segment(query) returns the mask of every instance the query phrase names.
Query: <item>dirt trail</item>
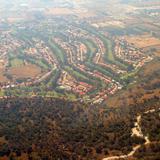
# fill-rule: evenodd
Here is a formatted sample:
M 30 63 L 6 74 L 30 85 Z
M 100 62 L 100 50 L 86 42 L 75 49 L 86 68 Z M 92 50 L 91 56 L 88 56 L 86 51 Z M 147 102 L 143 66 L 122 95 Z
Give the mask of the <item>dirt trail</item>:
M 144 139 L 145 141 L 144 145 L 145 143 L 145 145 L 151 143 L 148 136 L 145 136 L 142 132 L 142 131 L 140 124 L 142 115 L 141 117 L 141 115 L 137 115 L 136 120 L 134 124 L 134 127 L 132 129 L 132 133 L 131 137 L 134 136 L 140 137 Z M 136 145 L 138 146 L 133 147 L 132 151 L 126 155 L 117 156 L 113 156 L 105 158 L 102 159 L 104 160 L 112 160 L 123 159 L 132 157 L 137 150 L 142 146 L 140 145 Z M 156 111 L 155 109 L 151 109 L 145 112 L 143 113 L 147 114 L 152 113 Z M 159 109 L 160 111 L 160 108 Z

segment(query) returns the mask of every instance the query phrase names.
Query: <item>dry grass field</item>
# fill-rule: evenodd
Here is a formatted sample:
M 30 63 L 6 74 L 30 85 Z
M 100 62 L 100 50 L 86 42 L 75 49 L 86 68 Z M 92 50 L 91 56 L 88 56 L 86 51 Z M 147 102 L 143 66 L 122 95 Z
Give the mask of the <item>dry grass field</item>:
M 47 14 L 45 15 L 76 15 L 80 18 L 84 18 L 93 17 L 95 16 L 95 13 L 91 11 L 89 11 L 85 9 L 76 9 L 62 8 L 49 8 L 51 9 L 47 9 L 45 13 Z
M 125 91 L 119 92 L 120 93 L 116 95 L 107 100 L 106 104 L 111 107 L 117 107 L 133 105 L 142 103 L 146 100 L 148 100 L 152 98 L 156 95 L 156 96 L 160 97 L 160 89 L 156 89 L 151 91 L 146 92 L 146 90 L 139 85 L 136 85 L 132 87 Z
M 4 75 L 4 68 L 0 68 L 0 83 L 3 83 L 8 81 L 8 80 Z
M 48 9 L 46 10 L 46 14 L 50 14 L 49 15 L 51 14 L 56 15 L 68 15 L 73 14 L 73 10 L 66 8 L 50 8 L 52 9 Z
M 123 28 L 125 27 L 125 24 L 123 22 L 119 21 L 107 21 L 103 22 L 100 22 L 95 24 L 91 24 L 94 26 L 98 28 L 101 27 L 99 28 L 103 27 L 106 27 L 111 26 Z
M 37 66 L 32 64 L 28 64 L 20 67 L 11 67 L 8 72 L 14 77 L 17 78 L 34 78 L 39 75 L 41 74 L 41 69 Z
M 128 43 L 132 44 L 137 47 L 140 48 L 144 48 L 154 46 L 156 46 L 160 45 L 160 39 L 152 37 L 149 35 L 145 35 L 141 36 L 126 36 L 125 39 Z
M 159 70 L 160 69 L 160 65 L 159 61 L 156 61 L 156 60 L 152 62 L 147 64 L 147 65 L 143 67 L 143 73 L 141 70 L 141 74 L 144 74 L 142 75 L 146 77 L 149 76 L 154 72 Z M 155 63 L 154 64 L 154 62 L 155 62 Z

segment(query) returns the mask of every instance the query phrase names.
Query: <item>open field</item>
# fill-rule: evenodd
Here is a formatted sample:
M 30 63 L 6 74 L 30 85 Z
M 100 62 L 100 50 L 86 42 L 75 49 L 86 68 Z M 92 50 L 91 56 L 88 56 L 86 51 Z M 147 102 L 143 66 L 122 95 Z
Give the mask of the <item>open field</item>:
M 63 7 L 65 8 L 55 8 L 47 9 L 46 12 L 47 15 L 76 15 L 80 18 L 85 18 L 94 17 L 95 15 L 95 13 L 91 12 L 87 11 L 89 10 L 83 9 L 75 9 L 67 8 Z
M 101 28 L 110 26 L 123 28 L 125 27 L 125 24 L 123 22 L 119 21 L 104 21 L 106 22 L 102 22 L 91 24 L 94 26 L 98 28 L 100 28 L 103 27 Z
M 39 75 L 41 74 L 41 69 L 35 65 L 31 64 L 29 64 L 19 67 L 11 67 L 8 72 L 9 74 L 16 78 L 34 78 Z
M 160 66 L 160 64 L 158 60 L 154 60 L 156 61 L 153 61 L 142 68 L 144 69 L 140 71 L 142 72 L 138 73 L 146 77 L 147 76 L 149 76 L 153 73 L 159 70 Z
M 5 62 L 2 60 L 1 59 L 0 66 L 0 82 L 3 83 L 8 81 L 8 79 L 4 76 L 5 70 Z
M 46 9 L 46 14 L 50 14 L 49 15 L 51 14 L 56 15 L 66 15 L 73 14 L 73 11 L 67 8 L 52 8 L 47 10 Z
M 160 45 L 160 39 L 152 37 L 149 35 L 145 35 L 141 36 L 126 36 L 125 38 L 128 43 L 132 44 L 137 47 L 140 48 L 144 48 L 153 46 L 157 46 Z
M 2 68 L 0 68 L 0 81 L 1 83 L 6 82 L 8 81 L 6 77 L 4 75 L 4 69 Z

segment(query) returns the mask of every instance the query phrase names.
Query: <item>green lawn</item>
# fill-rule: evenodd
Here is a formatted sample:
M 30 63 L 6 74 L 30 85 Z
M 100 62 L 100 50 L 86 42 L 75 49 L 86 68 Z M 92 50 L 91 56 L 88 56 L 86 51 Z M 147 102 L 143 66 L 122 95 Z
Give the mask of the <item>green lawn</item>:
M 5 95 L 5 94 L 3 90 L 0 90 L 0 97 L 6 96 Z
M 133 70 L 132 72 L 124 74 L 125 75 L 122 75 L 121 79 L 123 80 L 133 77 L 135 77 L 139 70 L 140 69 L 135 69 L 137 70 Z
M 110 40 L 108 39 L 103 38 L 103 40 L 107 48 L 107 49 L 106 53 L 107 51 L 106 55 L 108 60 L 112 62 L 116 61 L 115 60 L 115 59 L 112 52 L 112 44 Z
M 75 77 L 76 79 L 87 80 L 89 79 L 84 75 L 79 72 L 78 72 L 74 70 L 68 66 L 67 67 L 66 65 L 65 70 Z
M 83 42 L 87 47 L 87 57 L 88 55 L 87 61 L 91 62 L 93 58 L 97 51 L 97 47 L 92 41 L 88 40 L 84 40 Z
M 97 37 L 101 39 L 106 47 L 107 51 L 106 49 L 105 58 L 105 59 L 108 63 L 112 63 L 116 65 L 125 70 L 126 70 L 128 66 L 115 59 L 112 49 L 113 49 L 112 46 L 113 45 L 111 40 L 107 38 L 101 33 L 100 33 L 92 27 L 90 26 L 88 26 L 85 28 L 84 29 L 91 33 L 95 34 Z
M 11 67 L 19 67 L 24 65 L 24 61 L 23 60 L 18 58 L 13 58 L 15 59 L 11 59 L 10 62 Z
M 59 61 L 63 63 L 65 62 L 65 60 L 64 55 L 65 57 L 63 50 L 56 44 L 50 39 L 48 43 L 49 43 L 49 45 L 53 51 L 53 52 L 56 56 Z

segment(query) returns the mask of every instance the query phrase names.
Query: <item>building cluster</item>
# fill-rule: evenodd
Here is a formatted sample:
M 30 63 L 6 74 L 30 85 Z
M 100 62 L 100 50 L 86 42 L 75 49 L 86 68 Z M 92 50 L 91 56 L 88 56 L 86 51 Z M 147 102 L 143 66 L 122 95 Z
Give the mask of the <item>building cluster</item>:
M 72 36 L 71 37 L 89 40 L 94 43 L 95 46 L 96 44 L 97 52 L 94 57 L 93 60 L 94 63 L 99 65 L 107 69 L 111 69 L 114 72 L 118 74 L 125 73 L 126 73 L 126 71 L 113 64 L 105 62 L 104 60 L 105 54 L 107 54 L 108 51 L 105 45 L 104 46 L 104 42 L 98 37 L 93 34 L 90 33 L 80 28 L 74 28 L 71 30 L 67 30 L 68 34 L 68 36 Z M 107 37 L 109 36 L 107 35 L 106 35 Z
M 119 74 L 119 73 L 123 73 L 126 72 L 120 69 L 115 65 L 110 63 L 108 63 L 104 62 L 104 55 L 106 52 L 106 48 L 102 40 L 94 35 L 86 32 L 81 29 L 73 29 L 68 31 L 70 39 L 68 42 L 63 40 L 59 38 L 54 38 L 53 41 L 61 47 L 65 52 L 67 56 L 68 63 L 73 65 L 76 68 L 80 70 L 84 73 L 90 75 L 88 76 L 96 78 L 102 81 L 107 87 L 98 92 L 95 96 L 89 99 L 95 103 L 100 103 L 108 97 L 108 95 L 114 94 L 117 90 L 121 89 L 122 87 L 120 84 L 110 77 L 108 77 L 105 75 L 97 71 L 93 71 L 82 63 L 85 60 L 87 51 L 87 46 L 85 46 L 82 42 L 78 42 L 74 40 L 72 42 L 72 39 L 84 38 L 91 41 L 96 45 L 97 49 L 97 53 L 93 59 L 93 63 L 94 63 L 103 67 L 107 69 L 108 68 Z M 79 93 L 80 95 L 87 94 L 87 93 L 84 88 L 84 90 L 86 92 L 82 92 L 82 84 L 80 86 L 78 82 L 75 83 L 75 80 L 66 81 L 63 80 L 63 78 L 66 80 L 65 72 L 64 72 L 61 77 L 58 82 L 58 83 L 63 89 L 70 90 L 76 93 Z M 84 84 L 88 85 L 90 85 L 83 82 L 79 82 Z M 66 34 L 68 33 L 64 33 L 62 34 Z
M 81 42 L 77 42 L 75 45 L 75 46 L 77 49 L 77 60 L 81 62 L 83 62 L 86 58 L 87 51 L 87 47 L 82 43 Z
M 98 38 L 92 38 L 93 41 L 96 40 L 95 42 L 97 45 L 99 49 L 98 50 L 98 51 L 95 56 L 93 61 L 94 63 L 99 65 L 107 69 L 109 69 L 118 74 L 125 73 L 127 72 L 124 70 L 123 70 L 116 65 L 109 63 L 104 60 L 105 58 L 105 53 L 106 55 L 108 51 L 109 52 L 102 41 Z
M 144 54 L 141 50 L 142 49 L 137 48 L 130 44 L 122 37 L 123 38 L 117 38 L 115 41 L 115 46 L 114 51 L 116 56 L 120 59 L 121 59 L 127 63 L 133 65 L 135 69 L 136 68 L 139 68 L 143 66 L 144 64 L 145 63 L 150 61 L 151 59 L 152 61 L 152 57 L 149 56 Z
M 122 88 L 122 85 L 118 82 L 117 82 L 111 78 L 97 71 L 91 72 L 89 68 L 88 68 L 82 64 L 78 64 L 79 69 L 84 72 L 91 76 L 92 76 L 99 79 L 105 83 L 106 87 L 100 90 L 97 94 L 92 97 L 91 98 L 92 103 L 100 103 L 106 99 L 107 99 L 108 96 L 113 94 Z
M 25 49 L 23 50 L 26 55 L 31 55 L 31 56 L 46 60 L 47 63 L 53 66 L 52 67 L 49 72 L 43 72 L 45 73 L 34 78 L 29 78 L 24 82 L 19 83 L 16 81 L 12 81 L 8 80 L 8 82 L 6 82 L 0 83 L 0 88 L 3 89 L 19 87 L 26 86 L 32 86 L 43 81 L 51 75 L 53 70 L 56 69 L 57 65 L 57 61 L 52 52 L 50 48 L 46 46 L 46 45 L 42 40 L 34 39 L 33 42 L 34 45 L 32 47 L 26 48 L 25 47 L 25 42 L 18 40 L 9 32 L 5 32 L 0 35 L 0 59 L 1 67 L 7 69 L 9 61 L 8 56 L 9 53 L 19 54 L 18 49 L 24 47 Z M 3 63 L 3 67 L 2 65 Z
M 118 89 L 119 90 L 123 87 L 117 82 L 118 83 L 113 82 L 115 83 L 109 83 L 109 86 L 103 89 L 99 92 L 92 98 L 92 102 L 93 104 L 100 103 L 101 103 L 108 98 L 109 95 L 112 95 L 116 93 Z
M 10 52 L 14 53 L 17 49 L 21 47 L 24 43 L 13 36 L 12 35 L 10 31 L 5 31 L 1 33 L 0 36 L 0 57 L 2 58 L 6 57 L 6 55 Z
M 27 48 L 25 51 L 26 54 L 32 55 L 38 58 L 41 58 L 45 60 L 49 65 L 54 66 L 57 64 L 58 64 L 58 63 L 54 55 L 51 50 L 44 41 L 37 39 L 33 38 L 35 39 L 33 39 L 34 47 L 30 48 Z
M 133 66 L 135 69 L 140 67 L 152 59 L 150 56 L 144 54 L 141 49 L 137 48 L 130 44 L 122 37 L 109 37 L 109 35 L 102 32 L 103 35 L 98 35 L 83 29 L 83 27 L 74 26 L 71 24 L 65 22 L 65 26 L 63 31 L 53 30 L 52 20 L 49 25 L 45 29 L 49 35 L 48 39 L 40 36 L 36 36 L 36 38 L 32 35 L 29 45 L 22 41 L 16 38 L 9 32 L 5 32 L 0 35 L 0 60 L 4 60 L 3 56 L 4 58 L 10 52 L 16 52 L 19 47 L 23 48 L 22 52 L 27 56 L 35 58 L 35 60 L 43 61 L 48 66 L 47 71 L 33 79 L 29 79 L 25 82 L 19 83 L 16 82 L 3 85 L 1 88 L 12 88 L 22 86 L 31 86 L 45 81 L 49 77 L 51 77 L 54 70 L 57 69 L 61 72 L 57 79 L 57 87 L 63 88 L 65 90 L 70 91 L 81 96 L 88 96 L 90 101 L 95 104 L 96 103 L 100 103 L 109 97 L 107 96 L 114 94 L 123 87 L 117 79 L 118 78 L 111 77 L 103 71 L 106 70 L 113 75 L 122 76 L 120 75 L 128 72 L 124 69 L 115 63 L 113 63 L 106 59 L 110 56 L 113 56 L 113 62 L 116 58 L 119 60 Z M 81 73 L 89 79 L 87 82 L 74 77 L 73 75 L 65 70 L 66 66 L 72 67 Z M 36 23 L 29 27 L 35 28 L 38 27 L 37 31 L 43 32 L 43 24 L 37 25 Z M 59 57 L 67 62 L 59 64 Z M 93 87 L 93 82 L 97 80 L 97 84 Z M 95 91 L 96 93 L 92 95 L 92 91 Z M 62 55 L 57 55 L 61 51 Z M 88 60 L 87 58 L 88 56 L 92 57 Z M 52 43 L 53 43 L 53 47 L 51 48 Z M 92 44 L 91 46 L 88 44 Z M 95 53 L 88 53 L 93 52 Z
M 71 91 L 75 93 L 78 93 L 80 95 L 84 95 L 92 89 L 92 86 L 84 82 L 76 81 L 70 74 L 65 71 L 63 71 L 58 81 L 58 83 L 60 87 L 60 88 L 65 89 L 69 91 Z
M 75 61 L 75 57 L 73 56 L 73 52 L 74 48 L 66 42 L 59 38 L 53 38 L 53 43 L 54 43 L 58 44 L 62 49 L 63 47 L 64 52 L 65 51 L 68 63 L 73 64 Z

